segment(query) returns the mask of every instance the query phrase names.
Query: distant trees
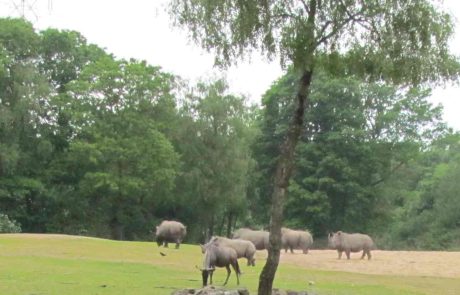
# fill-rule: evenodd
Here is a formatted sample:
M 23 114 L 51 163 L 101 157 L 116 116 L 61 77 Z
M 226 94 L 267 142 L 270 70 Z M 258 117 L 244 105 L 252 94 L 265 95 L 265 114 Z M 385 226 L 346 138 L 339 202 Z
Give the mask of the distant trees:
M 398 249 L 404 248 L 409 249 L 428 249 L 432 250 L 455 249 L 459 248 L 460 235 L 459 224 L 460 217 L 458 192 L 459 186 L 458 179 L 460 171 L 459 165 L 460 135 L 456 133 L 447 135 L 436 140 L 415 159 L 395 174 L 382 185 L 378 193 L 386 203 L 385 208 L 392 212 L 382 236 L 381 243 L 383 247 Z
M 186 204 L 189 217 L 192 222 L 191 227 L 200 223 L 207 233 L 200 233 L 208 238 L 215 233 L 222 235 L 229 235 L 238 217 L 243 217 L 247 215 L 246 191 L 249 175 L 253 162 L 250 149 L 250 145 L 253 139 L 253 121 L 244 97 L 232 95 L 228 93 L 226 82 L 221 79 L 213 82 L 201 82 L 189 92 L 184 101 L 181 110 L 181 141 L 177 146 L 182 156 L 183 169 L 178 179 L 178 186 L 176 190 L 182 197 L 182 208 Z
M 110 57 L 106 56 L 86 66 L 76 79 L 66 84 L 66 92 L 60 95 L 60 112 L 68 114 L 69 125 L 73 127 L 73 134 L 66 153 L 51 164 L 58 170 L 51 175 L 54 183 L 59 186 L 69 181 L 75 191 L 69 195 L 75 194 L 84 204 L 85 219 L 89 228 L 94 228 L 91 232 L 100 235 L 107 235 L 119 239 L 145 238 L 153 224 L 153 215 L 156 205 L 171 194 L 179 165 L 178 156 L 171 142 L 162 131 L 162 126 L 166 126 L 168 121 L 167 114 L 174 115 L 175 104 L 171 92 L 172 75 L 161 73 L 158 69 L 136 61 L 117 61 Z M 61 179 L 61 170 L 74 170 L 74 178 L 68 179 L 68 173 Z M 162 117 L 166 117 L 165 122 L 158 119 Z
M 0 19 L 0 209 L 22 225 L 25 232 L 58 232 L 93 235 L 118 239 L 152 239 L 151 232 L 158 219 L 169 218 L 181 219 L 190 226 L 190 240 L 204 239 L 204 233 L 229 233 L 237 218 L 245 215 L 247 175 L 252 163 L 249 147 L 252 117 L 244 98 L 228 94 L 225 81 L 220 80 L 189 87 L 177 77 L 142 61 L 132 60 L 118 60 L 97 46 L 88 44 L 78 32 L 50 29 L 37 33 L 29 23 L 18 19 Z
M 3 214 L 0 223 L 9 225 L 7 231 L 56 232 L 135 240 L 151 240 L 153 227 L 162 219 L 179 219 L 188 225 L 188 242 L 203 241 L 212 234 L 229 235 L 235 226 L 246 225 L 265 227 L 269 225 L 273 176 L 295 104 L 297 74 L 292 68 L 269 88 L 263 98 L 262 107 L 250 106 L 244 96 L 230 94 L 225 79 L 215 79 L 191 85 L 174 75 L 142 61 L 116 59 L 102 49 L 90 44 L 77 32 L 50 29 L 37 33 L 28 22 L 16 19 L 0 19 L 0 210 Z M 308 227 L 317 235 L 337 228 L 372 232 L 381 248 L 448 249 L 458 247 L 458 211 L 459 138 L 440 119 L 441 109 L 427 103 L 429 87 L 386 84 L 345 69 L 346 56 L 334 55 L 334 60 L 318 55 L 316 74 L 313 78 L 298 144 L 295 150 L 293 172 L 286 201 L 285 224 L 295 227 Z
M 354 76 L 342 77 L 335 77 L 323 72 L 317 75 L 312 84 L 310 104 L 305 115 L 307 119 L 296 152 L 295 160 L 296 166 L 290 185 L 286 208 L 286 223 L 298 227 L 307 227 L 316 234 L 321 236 L 328 231 L 340 229 L 352 231 L 365 231 L 374 230 L 378 223 L 385 219 L 389 212 L 381 210 L 382 202 L 377 188 L 400 169 L 416 158 L 426 143 L 448 132 L 441 120 L 441 109 L 430 105 L 427 101 L 429 90 L 417 87 L 403 90 L 399 90 L 393 86 L 363 82 Z M 261 172 L 258 182 L 260 194 L 253 199 L 251 208 L 260 209 L 257 216 L 267 222 L 267 207 L 259 208 L 259 204 L 268 204 L 266 197 L 272 188 L 274 164 L 279 152 L 279 145 L 287 129 L 289 113 L 294 107 L 291 99 L 295 94 L 294 75 L 288 73 L 271 86 L 263 98 L 263 108 L 260 125 L 261 135 L 255 142 L 255 156 Z
M 43 132 L 43 117 L 51 90 L 45 78 L 37 68 L 37 59 L 40 40 L 30 24 L 18 19 L 0 19 L 0 198 L 1 210 L 11 218 L 18 221 L 22 226 L 24 230 L 41 231 L 45 230 L 45 224 L 48 217 L 48 208 L 52 207 L 52 202 L 46 194 L 46 182 L 43 178 L 42 165 L 48 161 L 51 154 L 51 143 L 41 136 Z

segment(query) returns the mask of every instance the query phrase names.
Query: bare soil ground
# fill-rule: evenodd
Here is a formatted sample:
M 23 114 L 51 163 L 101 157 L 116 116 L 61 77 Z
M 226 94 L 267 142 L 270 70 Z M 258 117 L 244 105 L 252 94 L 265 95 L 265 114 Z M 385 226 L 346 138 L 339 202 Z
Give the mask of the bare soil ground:
M 341 271 L 371 274 L 398 275 L 411 276 L 424 276 L 454 278 L 460 278 L 460 252 L 411 251 L 384 251 L 376 250 L 372 251 L 372 260 L 365 259 L 361 260 L 361 253 L 351 253 L 351 260 L 347 260 L 344 252 L 341 260 L 338 260 L 338 255 L 336 250 L 310 250 L 308 254 L 302 254 L 300 250 L 293 254 L 282 252 L 280 262 L 310 269 Z M 265 251 L 258 251 L 257 258 L 261 259 L 265 259 L 267 255 Z

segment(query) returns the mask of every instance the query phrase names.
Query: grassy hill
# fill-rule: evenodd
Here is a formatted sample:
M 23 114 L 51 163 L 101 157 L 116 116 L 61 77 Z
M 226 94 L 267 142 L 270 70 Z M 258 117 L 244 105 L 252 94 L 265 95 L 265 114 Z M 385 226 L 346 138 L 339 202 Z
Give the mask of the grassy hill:
M 196 288 L 201 286 L 201 275 L 195 266 L 201 266 L 202 256 L 199 246 L 191 245 L 182 245 L 180 250 L 159 248 L 153 242 L 123 242 L 92 238 L 56 235 L 5 234 L 0 236 L 0 294 L 166 294 L 170 294 L 174 289 L 191 287 Z M 447 278 L 419 276 L 381 275 L 374 275 L 313 269 L 289 263 L 283 263 L 279 269 L 275 283 L 276 288 L 311 291 L 317 294 L 453 294 L 460 289 L 460 280 L 455 278 Z M 241 284 L 255 293 L 259 274 L 264 263 L 262 253 L 259 253 L 256 267 L 246 267 L 246 260 L 240 260 L 240 265 L 244 274 L 241 278 Z M 222 284 L 226 273 L 224 269 L 217 269 L 213 279 L 216 285 Z M 228 286 L 236 287 L 236 280 L 232 273 Z M 166 256 L 159 255 L 161 250 Z

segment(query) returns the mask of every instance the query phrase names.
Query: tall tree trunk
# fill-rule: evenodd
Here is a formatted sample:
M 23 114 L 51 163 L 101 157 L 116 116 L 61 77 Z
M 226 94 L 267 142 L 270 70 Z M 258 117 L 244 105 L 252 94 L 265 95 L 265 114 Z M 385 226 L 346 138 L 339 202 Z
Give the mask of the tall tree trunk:
M 215 218 L 214 214 L 212 214 L 211 217 L 209 224 L 207 238 L 206 236 L 206 241 L 204 242 L 208 242 L 214 234 Z
M 272 197 L 270 227 L 268 258 L 260 276 L 259 280 L 258 295 L 271 295 L 273 282 L 279 262 L 281 243 L 281 229 L 283 217 L 284 204 L 289 181 L 293 167 L 293 162 L 295 150 L 299 137 L 303 128 L 304 115 L 307 102 L 308 94 L 311 82 L 313 70 L 311 68 L 302 72 L 299 84 L 299 88 L 296 97 L 297 104 L 295 112 L 291 122 L 285 139 L 280 150 L 280 156 L 277 162 L 277 166 L 275 171 L 274 186 Z
M 219 226 L 218 233 L 219 237 L 220 236 L 224 235 L 221 233 L 223 233 L 226 219 L 226 214 L 222 214 L 222 217 L 221 222 Z
M 118 221 L 117 217 L 115 217 L 111 220 L 110 224 L 111 232 L 112 239 L 117 240 L 124 240 L 124 229 L 122 224 Z
M 230 238 L 232 226 L 232 223 L 233 215 L 231 211 L 228 215 L 227 219 L 227 223 L 226 236 L 228 238 Z

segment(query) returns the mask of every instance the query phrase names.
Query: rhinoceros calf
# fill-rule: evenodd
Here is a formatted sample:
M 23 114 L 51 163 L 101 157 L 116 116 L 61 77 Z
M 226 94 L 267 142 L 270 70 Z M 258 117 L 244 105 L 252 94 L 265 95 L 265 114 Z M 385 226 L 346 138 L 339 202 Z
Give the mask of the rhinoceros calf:
M 341 259 L 342 252 L 346 252 L 347 259 L 350 259 L 350 252 L 358 252 L 363 251 L 361 258 L 362 260 L 366 254 L 369 260 L 371 259 L 371 254 L 370 250 L 374 248 L 374 243 L 371 237 L 365 234 L 355 233 L 351 234 L 340 231 L 334 233 L 330 233 L 328 237 L 328 245 L 329 247 L 338 251 L 338 259 Z
M 253 230 L 246 228 L 242 228 L 237 230 L 233 233 L 233 239 L 240 239 L 249 241 L 253 243 L 257 250 L 259 250 L 268 249 L 269 243 L 269 232 L 265 231 L 261 231 Z
M 158 246 L 164 245 L 164 247 L 168 247 L 168 242 L 176 243 L 176 249 L 178 249 L 186 234 L 186 227 L 182 223 L 175 221 L 171 221 L 165 220 L 158 226 L 156 226 L 156 235 L 155 235 Z
M 247 259 L 247 266 L 255 266 L 255 260 L 254 256 L 256 252 L 256 249 L 253 243 L 249 241 L 241 239 L 230 239 L 223 237 L 216 236 L 211 238 L 211 240 L 205 246 L 210 244 L 214 244 L 218 246 L 224 246 L 232 248 L 236 251 L 239 259 L 243 257 Z
M 289 248 L 292 254 L 294 249 L 298 249 L 302 250 L 304 254 L 307 254 L 309 249 L 313 243 L 313 239 L 311 234 L 307 231 L 294 230 L 287 228 L 282 228 L 281 230 L 282 236 L 281 241 L 282 239 L 282 248 L 284 248 L 286 253 Z

